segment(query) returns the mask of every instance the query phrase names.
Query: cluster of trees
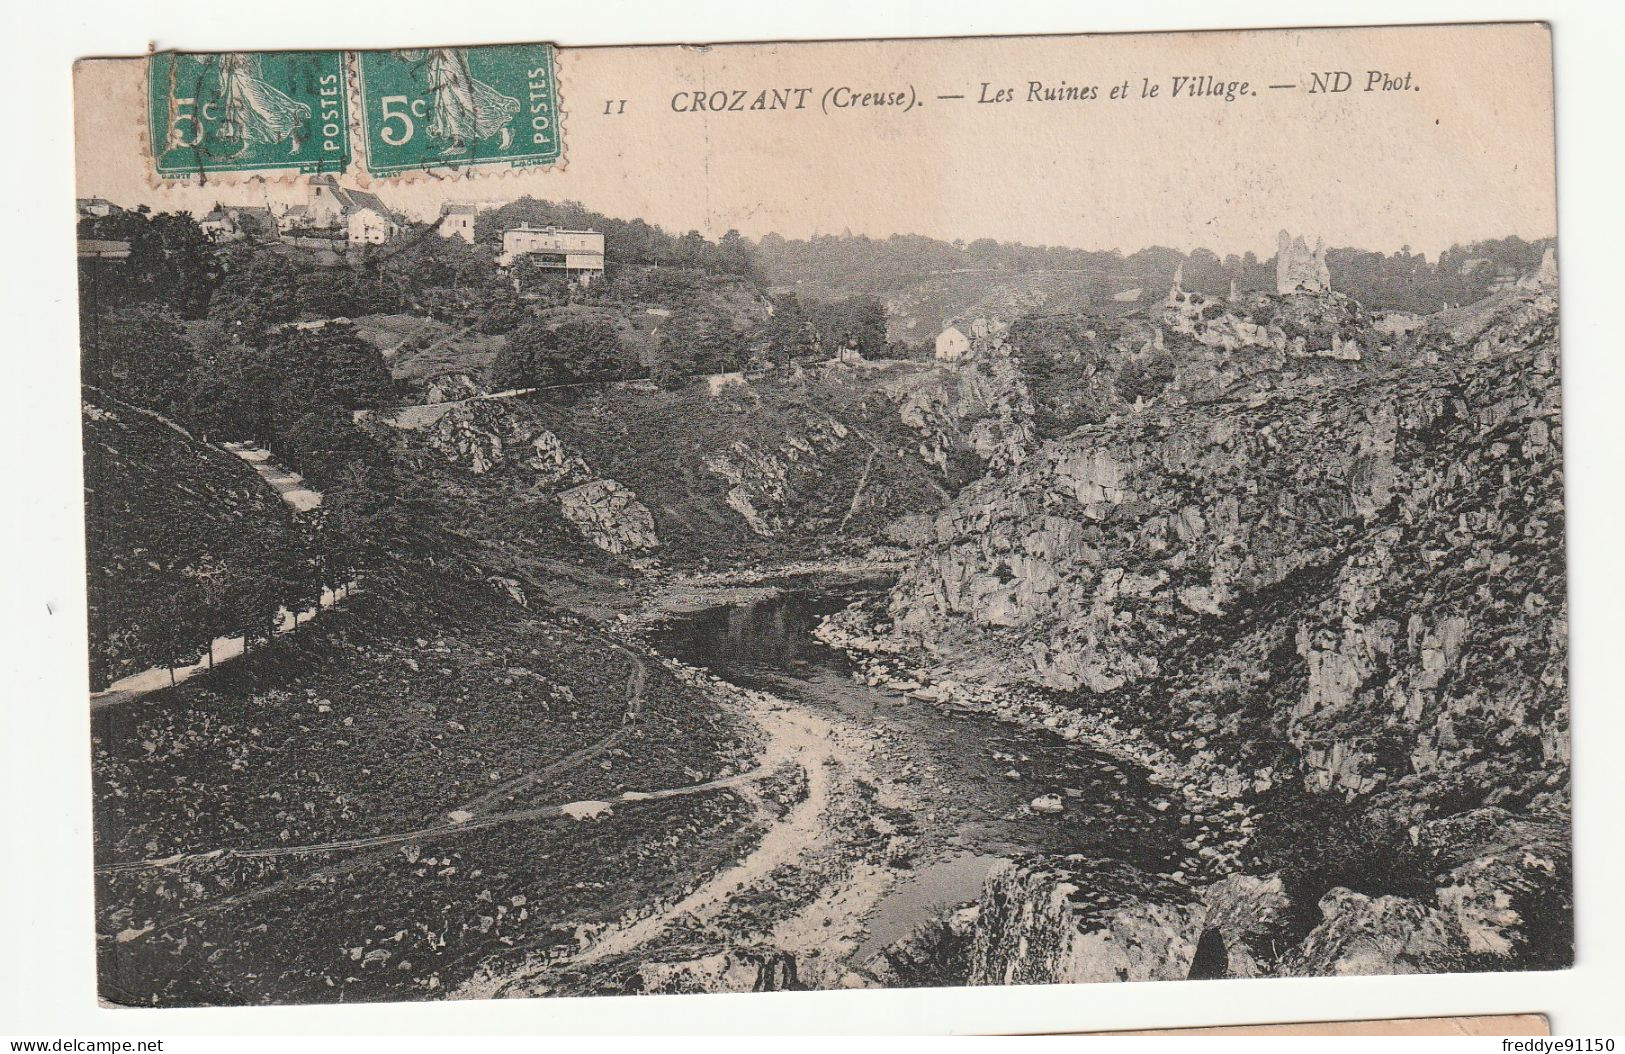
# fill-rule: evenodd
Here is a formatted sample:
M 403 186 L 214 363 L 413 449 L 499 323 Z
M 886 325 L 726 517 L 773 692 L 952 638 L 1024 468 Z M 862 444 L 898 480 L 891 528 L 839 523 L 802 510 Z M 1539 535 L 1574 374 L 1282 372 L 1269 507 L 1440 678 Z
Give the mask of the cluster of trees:
M 490 384 L 497 389 L 543 387 L 648 376 L 664 387 L 677 388 L 697 376 L 828 358 L 843 348 L 854 348 L 870 359 L 896 353 L 887 343 L 885 306 L 873 297 L 854 297 L 834 302 L 804 301 L 789 293 L 773 298 L 773 312 L 760 322 L 747 322 L 735 317 L 704 284 L 685 290 L 659 329 L 648 367 L 628 346 L 619 328 L 606 317 L 533 318 L 511 332 L 491 371 Z
M 182 320 L 214 319 L 227 324 L 234 339 L 256 342 L 274 327 L 301 320 L 406 312 L 491 334 L 504 333 L 522 322 L 530 308 L 569 301 L 570 291 L 563 289 L 522 297 L 512 281 L 497 270 L 490 249 L 422 230 L 383 249 L 344 258 L 247 241 L 215 244 L 188 214 L 151 213 L 140 208 L 81 220 L 80 237 L 129 242 L 131 255 L 121 266 L 88 265 L 81 274 L 81 300 L 88 315 L 141 304 L 162 304 Z
M 128 242 L 130 255 L 121 267 L 95 267 L 82 276 L 79 294 L 96 308 L 110 308 L 124 303 L 161 302 L 184 318 L 202 318 L 207 311 L 213 293 L 225 270 L 212 242 L 188 214 L 152 214 L 144 207 L 137 210 L 120 210 L 103 217 L 86 217 L 79 225 L 80 238 Z
M 774 313 L 763 325 L 761 334 L 770 361 L 776 364 L 807 358 L 828 358 L 842 348 L 855 348 L 868 359 L 888 355 L 885 304 L 875 297 L 859 295 L 832 301 L 802 300 L 794 294 L 780 294 L 773 298 Z
M 528 321 L 509 334 L 507 342 L 491 368 L 490 384 L 496 390 L 542 387 L 586 382 L 619 380 L 641 374 L 641 366 L 624 344 L 616 327 L 606 319 L 596 317 L 558 322 L 542 318 Z
M 703 301 L 693 300 L 674 311 L 660 331 L 652 377 L 664 387 L 677 387 L 692 376 L 830 358 L 846 347 L 855 349 L 867 358 L 885 357 L 895 350 L 887 343 L 885 306 L 877 298 L 859 296 L 831 302 L 803 300 L 791 293 L 774 297 L 772 313 L 760 323 L 740 328 L 727 313 Z
M 218 322 L 185 323 L 158 305 L 142 304 L 86 318 L 83 367 L 86 382 L 127 401 L 161 412 L 209 441 L 257 441 L 302 473 L 324 475 L 365 453 L 366 441 L 353 424 L 353 411 L 388 405 L 399 400 L 394 384 L 377 348 L 357 336 L 351 324 L 336 322 L 313 328 L 283 327 L 266 331 L 256 344 L 234 340 L 228 327 Z
M 245 634 L 250 643 L 270 637 L 280 611 L 314 606 L 323 586 L 342 583 L 384 551 L 399 525 L 387 460 L 354 424 L 354 411 L 393 404 L 399 397 L 379 350 L 342 320 L 300 325 L 293 320 L 353 310 L 361 301 L 388 291 L 389 274 L 307 265 L 272 248 L 215 247 L 189 217 L 128 212 L 99 219 L 89 234 L 131 242 L 127 266 L 88 265 L 81 281 L 82 372 L 85 382 L 112 400 L 158 412 L 204 440 L 258 442 L 325 492 L 324 508 L 292 530 L 266 529 L 264 509 L 211 497 L 202 482 L 212 474 L 236 479 L 265 499 L 264 486 L 232 461 L 211 471 L 160 451 L 149 455 L 166 473 L 135 472 L 132 459 L 110 466 L 99 456 L 86 459 L 91 480 L 92 546 L 117 537 L 111 524 L 140 522 L 140 548 L 155 555 L 158 568 L 111 553 L 93 555 L 92 567 L 123 567 L 116 584 L 100 602 L 96 639 L 104 644 L 100 672 L 110 677 L 121 664 L 190 663 L 215 636 Z M 197 504 L 156 517 L 143 514 L 179 494 L 194 493 Z M 271 494 L 272 519 L 287 512 Z

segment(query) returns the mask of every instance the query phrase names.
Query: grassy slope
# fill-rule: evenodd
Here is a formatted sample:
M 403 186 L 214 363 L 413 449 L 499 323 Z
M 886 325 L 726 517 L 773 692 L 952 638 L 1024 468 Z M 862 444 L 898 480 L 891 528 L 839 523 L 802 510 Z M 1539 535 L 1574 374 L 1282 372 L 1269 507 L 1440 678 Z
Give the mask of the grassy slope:
M 96 857 L 101 866 L 189 853 L 303 845 L 439 825 L 495 786 L 601 744 L 602 751 L 556 771 L 492 810 L 501 811 L 691 784 L 743 766 L 745 738 L 709 699 L 578 619 L 545 605 L 547 565 L 594 565 L 570 529 L 515 487 L 499 501 L 470 505 L 469 493 L 489 482 L 401 465 L 414 539 L 352 601 L 275 645 L 202 677 L 96 713 L 93 729 Z M 243 860 L 226 858 L 98 877 L 98 921 L 103 995 L 128 1004 L 252 1003 L 265 1001 L 412 998 L 457 982 L 485 957 L 573 941 L 577 925 L 609 922 L 634 906 L 681 893 L 683 883 L 735 851 L 753 828 L 753 811 L 731 791 L 631 806 L 600 825 L 527 820 L 405 848 Z M 153 421 L 125 429 L 122 417 L 94 421 L 87 444 L 88 476 L 108 493 L 154 488 L 156 466 L 198 459 L 175 492 L 200 506 L 166 505 L 166 515 L 231 538 L 284 508 L 246 466 L 241 490 L 225 485 L 242 473 Z M 169 519 L 133 514 L 116 520 L 117 538 L 129 553 L 165 551 Z M 640 720 L 622 728 L 634 666 L 646 676 Z M 494 571 L 517 574 L 531 603 L 523 608 L 486 579 Z M 523 549 L 529 561 L 498 559 Z M 118 934 L 158 928 L 123 942 Z
M 447 581 L 445 610 L 404 625 L 384 598 L 363 599 L 278 646 L 200 680 L 97 715 L 94 735 L 99 865 L 219 849 L 298 845 L 436 826 L 495 786 L 614 736 L 606 751 L 549 776 L 495 810 L 571 802 L 697 782 L 743 765 L 740 733 L 697 693 L 648 662 L 641 719 L 622 730 L 633 659 L 576 618 L 526 610 L 478 583 Z M 630 906 L 670 892 L 697 866 L 731 846 L 748 811 L 727 791 L 636 807 L 596 828 L 561 821 L 524 821 L 407 848 L 203 863 L 100 877 L 98 923 L 105 995 L 123 1003 L 255 1002 L 270 999 L 407 998 L 463 976 L 477 959 L 519 943 L 554 944 L 581 922 L 608 921 Z M 351 947 L 390 951 L 387 972 L 347 958 Z M 209 903 L 269 885 L 268 894 L 214 912 Z M 156 923 L 160 931 L 121 943 L 115 935 Z M 201 907 L 201 917 L 163 925 Z

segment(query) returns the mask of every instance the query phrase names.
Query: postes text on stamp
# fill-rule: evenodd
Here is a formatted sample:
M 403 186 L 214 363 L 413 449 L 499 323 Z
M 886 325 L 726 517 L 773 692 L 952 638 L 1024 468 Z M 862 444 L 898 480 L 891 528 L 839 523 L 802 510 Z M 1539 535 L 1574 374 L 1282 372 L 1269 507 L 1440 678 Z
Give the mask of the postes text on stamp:
M 165 53 L 151 55 L 148 62 L 148 130 L 151 155 L 158 177 L 166 179 L 202 178 L 212 173 L 282 171 L 343 173 L 350 159 L 345 63 L 341 52 Z
M 556 163 L 562 156 L 553 47 L 543 44 L 360 52 L 358 64 L 366 170 L 380 176 L 475 165 L 504 164 L 515 168 Z

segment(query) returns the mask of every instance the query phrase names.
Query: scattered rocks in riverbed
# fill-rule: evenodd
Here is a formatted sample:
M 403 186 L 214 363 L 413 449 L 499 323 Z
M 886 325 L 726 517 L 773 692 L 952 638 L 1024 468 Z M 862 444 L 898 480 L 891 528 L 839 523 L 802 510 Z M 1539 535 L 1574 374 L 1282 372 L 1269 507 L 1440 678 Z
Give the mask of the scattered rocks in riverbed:
M 1064 812 L 1065 806 L 1061 796 L 1053 793 L 1040 796 L 1032 800 L 1029 807 L 1033 812 L 1043 814 L 1056 814 Z

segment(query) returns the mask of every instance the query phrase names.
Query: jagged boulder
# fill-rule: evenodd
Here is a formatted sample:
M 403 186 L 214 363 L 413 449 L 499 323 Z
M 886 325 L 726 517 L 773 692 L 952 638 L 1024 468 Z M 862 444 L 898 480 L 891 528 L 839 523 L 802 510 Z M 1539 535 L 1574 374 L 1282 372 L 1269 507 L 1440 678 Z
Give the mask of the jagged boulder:
M 1522 961 L 1531 966 L 1556 969 L 1573 963 L 1573 921 L 1566 911 L 1572 897 L 1571 843 L 1566 798 L 1550 792 L 1538 797 L 1529 813 L 1521 816 L 1499 807 L 1486 807 L 1419 825 L 1416 839 L 1449 866 L 1436 893 L 1437 907 L 1468 954 L 1496 959 Z
M 1285 963 L 1283 972 L 1291 975 L 1334 976 L 1400 974 L 1426 972 L 1462 949 L 1454 938 L 1441 912 L 1413 898 L 1391 895 L 1374 897 L 1336 887 L 1318 902 L 1323 920 Z
M 432 378 L 426 385 L 424 402 L 431 404 L 464 400 L 485 394 L 485 390 L 466 373 L 449 373 Z
M 544 487 L 550 489 L 582 483 L 592 479 L 592 473 L 585 460 L 573 452 L 552 431 L 542 430 L 531 439 L 531 451 L 526 463 L 538 474 L 538 482 Z
M 946 472 L 951 451 L 968 448 L 995 473 L 1022 463 L 1034 438 L 1032 397 L 1006 344 L 973 361 L 936 370 L 901 399 L 898 412 L 902 422 L 922 435 L 919 451 L 922 460 Z
M 514 447 L 526 443 L 531 437 L 531 430 L 500 402 L 489 399 L 454 403 L 425 431 L 425 443 L 445 458 L 477 475 L 487 473 L 503 462 Z
M 1038 858 L 1002 863 L 989 875 L 974 918 L 967 984 L 1056 983 L 1137 980 L 1181 980 L 1191 977 L 1252 977 L 1266 974 L 1272 965 L 1253 949 L 1254 939 L 1272 931 L 1289 905 L 1279 876 L 1232 875 L 1200 890 L 1174 880 L 1149 875 L 1127 864 L 1074 855 L 1059 859 Z
M 1033 984 L 1186 979 L 1197 948 L 1206 908 L 1191 890 L 1122 864 L 1073 856 L 1060 861 L 1028 865 L 1008 861 L 993 868 L 978 906 L 978 919 L 970 953 L 967 983 L 974 985 Z
M 558 497 L 564 517 L 595 545 L 606 552 L 616 555 L 635 555 L 655 549 L 659 545 L 652 514 L 633 492 L 613 479 L 599 479 L 559 492 Z

